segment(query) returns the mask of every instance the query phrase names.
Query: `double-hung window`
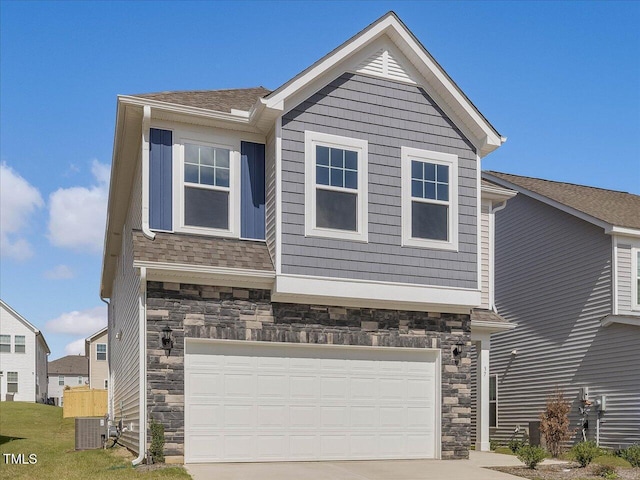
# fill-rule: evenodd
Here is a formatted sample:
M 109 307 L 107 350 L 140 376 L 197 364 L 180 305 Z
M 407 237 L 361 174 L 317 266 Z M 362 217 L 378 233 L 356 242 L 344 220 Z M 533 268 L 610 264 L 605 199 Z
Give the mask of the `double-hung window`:
M 25 338 L 25 336 L 21 335 L 16 335 L 14 338 L 14 352 L 17 353 L 25 353 L 26 349 Z
M 59 376 L 58 379 L 58 384 L 59 386 L 63 386 L 65 385 L 65 381 L 64 376 Z
M 497 416 L 498 411 L 497 408 L 498 396 L 497 375 L 491 375 L 489 378 L 489 427 L 498 427 Z
M 10 353 L 11 351 L 11 336 L 9 335 L 0 335 L 0 353 L 4 352 L 5 353 Z
M 18 393 L 18 372 L 7 372 L 7 393 Z
M 406 147 L 401 147 L 402 177 L 402 244 L 408 246 L 453 250 L 458 250 L 458 183 L 458 157 L 455 155 Z
M 96 344 L 96 360 L 101 361 L 103 361 L 107 359 L 107 345 L 105 344 Z
M 367 205 L 367 163 L 368 141 L 315 132 L 305 131 L 305 235 L 361 241 L 367 241 L 368 230 L 367 225 L 368 210 Z
M 230 231 L 231 205 L 231 150 L 227 148 L 185 142 L 184 147 L 183 178 L 183 223 L 185 227 L 191 227 L 224 231 Z

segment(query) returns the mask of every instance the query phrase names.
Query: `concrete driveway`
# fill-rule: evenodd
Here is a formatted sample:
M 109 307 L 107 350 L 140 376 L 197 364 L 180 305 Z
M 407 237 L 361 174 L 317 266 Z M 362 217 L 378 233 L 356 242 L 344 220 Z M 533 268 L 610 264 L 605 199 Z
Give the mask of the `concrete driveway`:
M 482 468 L 488 466 L 523 465 L 515 456 L 471 451 L 469 460 L 406 460 L 360 461 L 295 462 L 261 463 L 188 464 L 186 468 L 194 480 L 315 480 L 456 480 L 523 480 L 518 477 Z

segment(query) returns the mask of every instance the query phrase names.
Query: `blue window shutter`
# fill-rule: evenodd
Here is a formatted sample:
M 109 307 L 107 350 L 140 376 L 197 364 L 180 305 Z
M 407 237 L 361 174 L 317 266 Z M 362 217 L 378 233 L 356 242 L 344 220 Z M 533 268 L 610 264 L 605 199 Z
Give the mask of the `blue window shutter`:
M 243 141 L 241 144 L 241 238 L 265 240 L 265 145 Z
M 151 128 L 150 130 L 149 193 L 149 216 L 150 228 L 158 230 L 172 230 L 172 132 L 167 130 L 163 130 Z

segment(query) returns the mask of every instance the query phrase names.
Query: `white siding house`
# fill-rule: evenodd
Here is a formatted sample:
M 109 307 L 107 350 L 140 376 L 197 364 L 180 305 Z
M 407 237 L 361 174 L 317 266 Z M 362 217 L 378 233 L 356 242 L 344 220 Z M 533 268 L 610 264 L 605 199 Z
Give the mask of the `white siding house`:
M 64 400 L 64 390 L 68 387 L 70 388 L 75 387 L 89 385 L 88 364 L 88 357 L 81 355 L 68 355 L 49 363 L 49 378 L 48 383 L 49 387 L 49 397 L 53 399 L 55 405 L 59 406 L 63 406 Z
M 85 353 L 88 359 L 89 367 L 89 386 L 93 389 L 108 389 L 109 370 L 108 365 L 108 334 L 106 326 L 86 339 L 85 344 Z
M 50 351 L 41 331 L 34 326 L 4 302 L 0 299 L 0 399 L 4 401 L 11 398 L 15 401 L 38 402 L 45 402 L 47 398 L 47 356 Z

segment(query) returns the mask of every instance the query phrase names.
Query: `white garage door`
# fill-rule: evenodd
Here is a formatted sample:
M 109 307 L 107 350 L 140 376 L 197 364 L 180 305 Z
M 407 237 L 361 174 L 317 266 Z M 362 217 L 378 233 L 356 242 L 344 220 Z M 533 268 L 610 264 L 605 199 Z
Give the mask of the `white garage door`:
M 434 458 L 436 453 L 436 369 L 438 354 L 432 350 L 355 348 L 245 342 L 187 340 L 185 360 L 185 459 L 187 463 L 210 462 L 299 461 L 305 460 Z

